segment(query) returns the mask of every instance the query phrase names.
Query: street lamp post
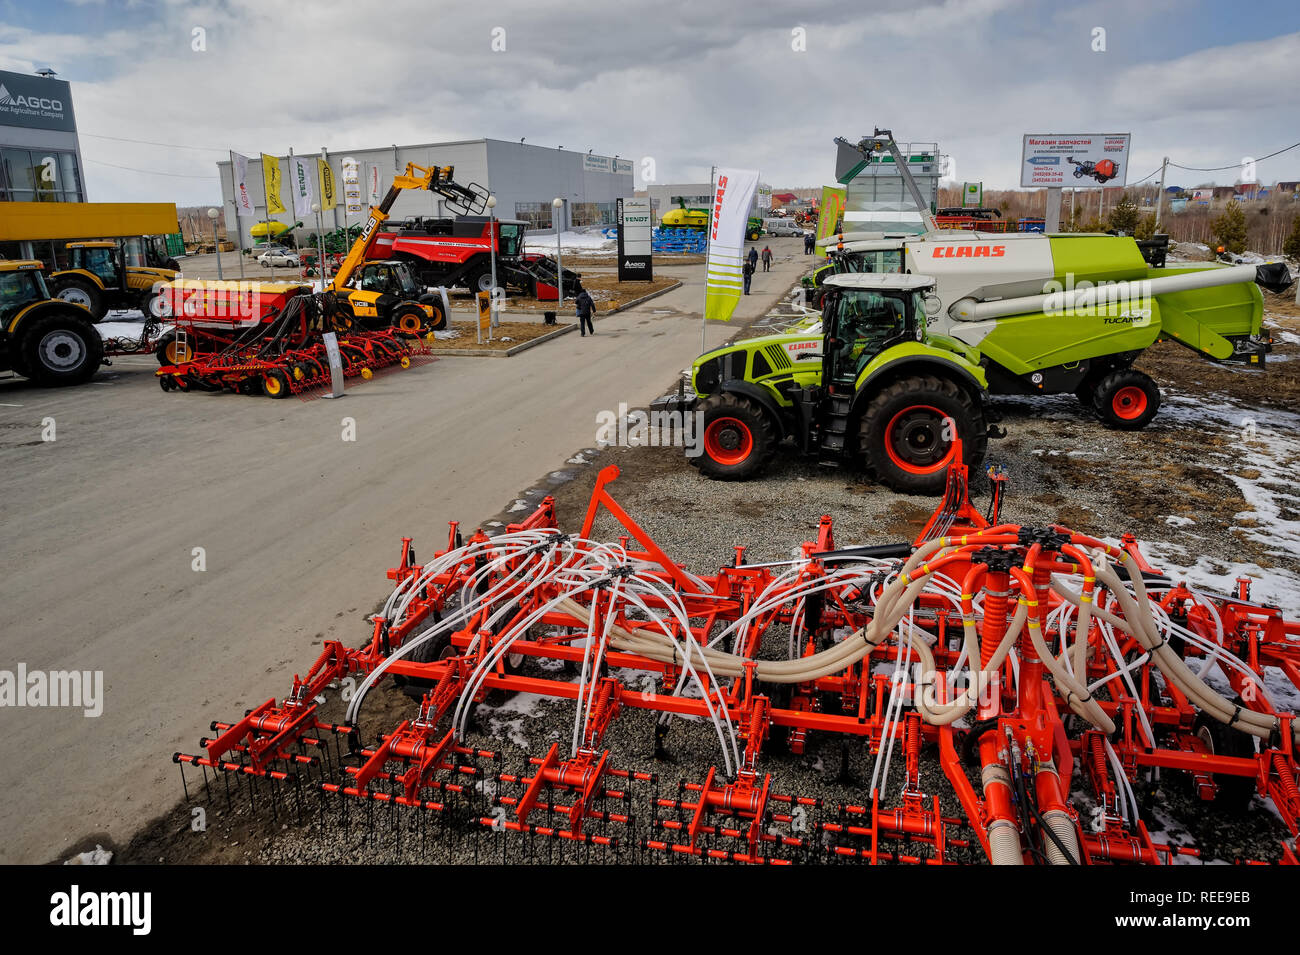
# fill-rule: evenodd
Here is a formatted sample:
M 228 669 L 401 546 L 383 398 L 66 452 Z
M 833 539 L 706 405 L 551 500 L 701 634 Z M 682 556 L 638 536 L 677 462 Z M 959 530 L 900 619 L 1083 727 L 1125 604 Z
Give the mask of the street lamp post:
M 553 214 L 553 222 L 555 226 L 557 239 L 557 292 L 558 296 L 557 311 L 563 307 L 564 298 L 563 293 L 563 276 L 561 242 L 563 212 L 563 198 L 557 197 L 552 200 Z
M 491 326 L 495 327 L 497 323 L 497 291 L 496 252 L 499 241 L 499 237 L 495 219 L 495 209 L 497 202 L 495 195 L 490 195 L 485 202 L 488 209 L 490 218 L 490 263 L 491 273 L 490 304 Z
M 217 225 L 216 221 L 219 214 L 217 208 L 209 208 L 207 211 L 207 217 L 211 220 L 214 239 L 214 248 L 216 252 L 217 259 L 218 277 L 219 280 L 223 279 L 219 241 L 217 235 Z

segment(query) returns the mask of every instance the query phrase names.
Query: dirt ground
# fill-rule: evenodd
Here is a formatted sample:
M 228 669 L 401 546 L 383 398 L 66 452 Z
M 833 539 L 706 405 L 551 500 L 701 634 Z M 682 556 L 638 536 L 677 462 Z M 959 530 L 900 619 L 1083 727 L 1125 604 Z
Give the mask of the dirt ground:
M 523 322 L 502 322 L 491 332 L 493 340 L 489 341 L 485 331 L 481 342 L 478 337 L 477 323 L 472 321 L 452 321 L 449 327 L 459 334 L 453 338 L 439 338 L 430 346 L 436 351 L 492 350 L 504 352 L 521 344 L 554 332 L 558 329 L 559 325 L 547 325 L 539 321 Z
M 1300 615 L 1300 509 L 1293 476 L 1300 461 L 1300 314 L 1290 298 L 1270 296 L 1265 319 L 1276 346 L 1265 369 L 1213 365 L 1172 342 L 1154 347 L 1137 362 L 1164 390 L 1163 408 L 1149 429 L 1135 433 L 1106 430 L 1071 397 L 994 399 L 1009 436 L 990 445 L 989 461 L 1010 475 L 1004 518 L 1036 525 L 1054 521 L 1102 537 L 1134 532 L 1155 565 L 1213 591 L 1231 589 L 1236 576 L 1251 578 L 1254 599 L 1277 603 L 1292 617 Z M 866 482 L 851 470 L 826 469 L 782 449 L 761 482 L 738 484 L 708 481 L 689 465 L 678 447 L 590 447 L 544 473 L 480 525 L 491 533 L 529 513 L 545 496 L 553 496 L 561 529 L 577 531 L 598 472 L 613 464 L 622 472 L 611 488 L 613 495 L 674 559 L 706 574 L 731 561 L 735 544 L 747 545 L 747 561 L 783 559 L 801 542 L 812 538 L 818 517 L 831 514 L 840 546 L 912 539 L 932 512 L 934 500 L 902 496 Z M 563 844 L 507 858 L 505 844 L 475 827 L 427 829 L 424 822 L 396 821 L 381 807 L 341 806 L 312 794 L 304 804 L 284 790 L 273 803 L 267 791 L 236 781 L 227 797 L 224 777 L 208 790 L 191 770 L 189 796 L 126 846 L 117 847 L 120 862 L 264 863 L 291 862 L 659 861 L 631 850 L 598 857 Z M 1157 840 L 1197 848 L 1205 860 L 1277 859 L 1285 829 L 1257 796 L 1247 813 L 1229 816 L 1195 800 L 1179 773 L 1160 780 L 1144 777 L 1136 783 L 1144 819 Z M 803 756 L 763 756 L 775 790 L 815 796 L 828 807 L 860 800 L 874 758 L 862 748 L 814 736 Z M 699 781 L 716 757 L 716 747 L 698 725 L 675 723 L 667 757 L 655 757 L 650 724 L 640 710 L 621 716 L 606 738 L 618 766 L 659 773 L 670 791 L 678 778 Z M 472 742 L 501 752 L 508 765 L 520 766 L 566 732 L 573 704 L 522 697 L 478 709 Z M 409 700 L 395 689 L 382 689 L 366 705 L 363 739 L 414 714 Z M 922 752 L 922 786 L 954 808 L 954 797 L 931 749 Z M 622 529 L 603 515 L 592 536 L 612 540 Z M 338 719 L 343 705 L 330 693 L 325 718 Z M 976 505 L 985 505 L 987 480 L 975 479 Z M 194 831 L 195 808 L 205 811 L 205 831 Z M 957 856 L 979 863 L 978 853 L 958 849 Z M 371 589 L 364 596 L 376 605 L 385 595 Z M 428 536 L 439 545 L 443 529 L 429 528 Z M 1087 808 L 1088 796 L 1075 792 L 1076 806 Z M 358 612 L 357 641 L 368 631 Z

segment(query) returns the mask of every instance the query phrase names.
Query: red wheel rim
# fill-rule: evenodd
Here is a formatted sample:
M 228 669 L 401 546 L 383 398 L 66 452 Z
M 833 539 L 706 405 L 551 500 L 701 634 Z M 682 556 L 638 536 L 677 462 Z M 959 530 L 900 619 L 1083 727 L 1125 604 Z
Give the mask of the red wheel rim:
M 1112 407 L 1116 416 L 1125 420 L 1133 420 L 1139 418 L 1146 412 L 1148 405 L 1148 399 L 1144 390 L 1137 386 L 1127 386 L 1118 390 L 1112 398 Z
M 944 425 L 949 416 L 933 406 L 917 405 L 904 408 L 891 419 L 884 432 L 885 449 L 891 462 L 903 472 L 919 475 L 933 474 L 946 468 L 952 455 L 952 441 L 943 439 Z
M 753 436 L 748 426 L 738 419 L 731 417 L 722 417 L 714 420 L 705 429 L 705 448 L 707 455 L 718 463 L 727 466 L 739 464 L 748 458 L 753 449 Z

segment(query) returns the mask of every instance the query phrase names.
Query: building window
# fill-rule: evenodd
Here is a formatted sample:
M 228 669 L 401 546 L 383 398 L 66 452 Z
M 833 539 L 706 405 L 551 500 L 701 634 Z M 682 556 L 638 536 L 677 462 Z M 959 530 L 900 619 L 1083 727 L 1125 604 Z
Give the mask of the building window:
M 586 202 L 572 204 L 572 226 L 609 226 L 616 224 L 616 202 Z
M 0 201 L 68 201 L 72 202 L 83 201 L 79 170 L 75 153 L 60 151 L 0 147 Z
M 552 207 L 550 202 L 525 202 L 515 204 L 515 218 L 525 221 L 530 229 L 539 230 L 551 229 L 552 225 Z

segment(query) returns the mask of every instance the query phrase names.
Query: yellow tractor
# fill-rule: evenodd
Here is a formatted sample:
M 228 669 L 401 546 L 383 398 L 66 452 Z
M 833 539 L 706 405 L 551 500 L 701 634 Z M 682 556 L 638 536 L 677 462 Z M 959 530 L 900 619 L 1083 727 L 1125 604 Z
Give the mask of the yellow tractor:
M 32 260 L 0 260 L 0 370 L 11 370 L 44 386 L 79 384 L 90 380 L 104 360 L 104 344 L 87 311 L 78 305 L 51 297 L 43 275 L 43 263 Z
M 56 298 L 81 306 L 89 312 L 93 322 L 100 322 L 111 309 L 140 309 L 148 316 L 156 307 L 158 283 L 174 281 L 179 273 L 173 269 L 144 265 L 128 265 L 125 239 L 113 240 L 81 241 L 68 243 L 69 268 L 51 274 L 49 284 Z

